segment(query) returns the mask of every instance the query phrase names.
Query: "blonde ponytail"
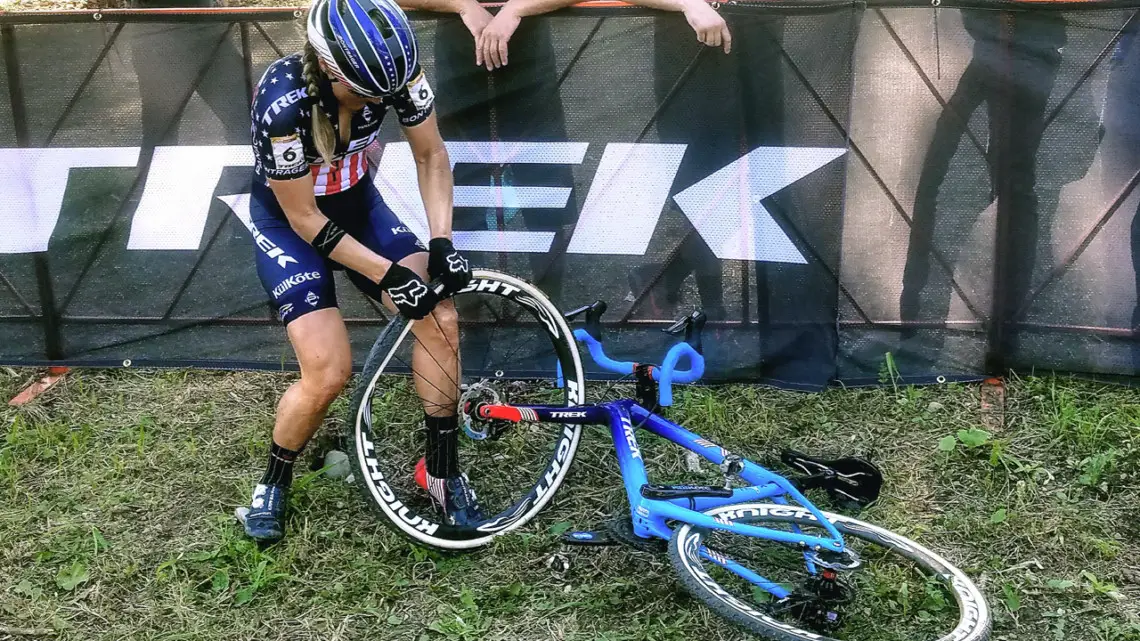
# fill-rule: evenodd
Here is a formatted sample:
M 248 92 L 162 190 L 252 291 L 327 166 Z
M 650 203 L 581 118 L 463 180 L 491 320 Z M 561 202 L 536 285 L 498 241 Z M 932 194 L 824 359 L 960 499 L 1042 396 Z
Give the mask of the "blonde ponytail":
M 310 43 L 306 42 L 303 51 L 303 77 L 307 84 L 307 91 L 311 105 L 311 129 L 314 145 L 326 164 L 331 165 L 335 156 L 336 138 L 332 123 L 319 106 L 319 88 L 323 75 L 316 52 Z

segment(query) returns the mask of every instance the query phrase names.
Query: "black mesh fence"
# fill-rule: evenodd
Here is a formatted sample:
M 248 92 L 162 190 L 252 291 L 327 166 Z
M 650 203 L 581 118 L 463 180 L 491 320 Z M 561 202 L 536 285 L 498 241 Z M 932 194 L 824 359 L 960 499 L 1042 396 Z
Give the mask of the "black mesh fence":
M 1116 5 L 966 8 L 836 3 L 792 6 L 722 5 L 734 36 L 732 54 L 702 47 L 682 17 L 627 8 L 579 9 L 525 20 L 511 41 L 510 65 L 490 73 L 475 66 L 472 38 L 457 18 L 413 16 L 456 177 L 455 242 L 478 264 L 534 280 L 565 309 L 601 298 L 610 302 L 607 341 L 617 356 L 635 359 L 659 354 L 670 339 L 656 330 L 675 317 L 701 306 L 711 318 L 705 341 L 711 378 L 816 388 L 836 380 L 854 384 L 879 381 L 887 351 L 908 380 L 976 377 L 1013 367 L 1133 375 L 1139 256 L 1132 239 L 1138 209 L 1140 56 L 1133 46 L 1136 10 Z M 232 11 L 176 13 L 112 12 L 46 16 L 3 14 L 0 84 L 0 360 L 7 363 L 140 364 L 278 368 L 293 359 L 255 271 L 248 219 L 250 89 L 269 63 L 301 46 L 297 21 L 290 11 Z M 387 121 L 373 160 L 379 192 L 403 221 L 418 230 L 414 168 L 398 126 Z M 383 311 L 344 280 L 336 288 L 359 355 L 385 323 Z

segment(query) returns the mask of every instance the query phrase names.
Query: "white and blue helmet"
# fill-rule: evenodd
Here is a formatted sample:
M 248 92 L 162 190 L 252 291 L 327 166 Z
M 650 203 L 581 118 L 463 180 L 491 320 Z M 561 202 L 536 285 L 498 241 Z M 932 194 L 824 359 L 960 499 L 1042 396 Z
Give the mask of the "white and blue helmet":
M 414 32 L 405 14 L 393 0 L 315 0 L 309 14 L 307 24 L 307 38 L 331 75 L 356 93 L 370 97 L 380 97 L 394 92 L 407 85 L 417 67 L 418 53 Z

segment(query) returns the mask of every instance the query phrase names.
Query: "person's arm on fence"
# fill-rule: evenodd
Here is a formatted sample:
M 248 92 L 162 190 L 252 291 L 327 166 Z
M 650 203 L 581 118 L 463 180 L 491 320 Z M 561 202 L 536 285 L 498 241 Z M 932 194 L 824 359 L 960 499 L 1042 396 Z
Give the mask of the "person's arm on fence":
M 538 15 L 573 5 L 580 0 L 509 0 L 499 11 L 476 38 L 476 65 L 485 65 L 488 71 L 508 64 L 508 42 L 523 17 Z M 731 49 L 731 34 L 723 17 L 704 0 L 627 0 L 632 4 L 666 11 L 681 12 L 696 34 L 699 42 L 712 47 L 722 47 L 727 54 Z
M 522 18 L 546 13 L 575 4 L 578 0 L 509 0 L 499 11 L 476 39 L 476 65 L 481 65 L 490 70 L 505 66 L 508 62 L 508 42 L 520 23 Z
M 687 21 L 697 35 L 697 40 L 703 44 L 713 47 L 722 47 L 727 55 L 731 50 L 731 33 L 724 18 L 704 0 L 625 0 L 633 4 L 644 7 L 683 13 Z
M 443 13 L 454 13 L 460 16 L 477 43 L 483 30 L 492 20 L 493 16 L 476 0 L 401 0 L 400 5 L 406 9 L 428 11 Z M 477 48 L 477 61 L 479 57 Z

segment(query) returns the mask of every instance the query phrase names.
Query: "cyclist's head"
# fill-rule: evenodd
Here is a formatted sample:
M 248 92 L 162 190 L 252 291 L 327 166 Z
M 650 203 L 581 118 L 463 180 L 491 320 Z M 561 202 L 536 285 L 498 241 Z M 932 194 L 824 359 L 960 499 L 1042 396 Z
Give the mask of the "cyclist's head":
M 418 53 L 414 32 L 405 15 L 394 0 L 314 0 L 307 21 L 307 38 L 329 75 L 360 96 L 375 98 L 392 93 L 408 84 L 417 65 Z

